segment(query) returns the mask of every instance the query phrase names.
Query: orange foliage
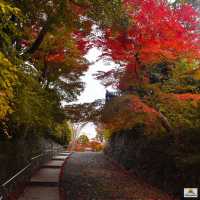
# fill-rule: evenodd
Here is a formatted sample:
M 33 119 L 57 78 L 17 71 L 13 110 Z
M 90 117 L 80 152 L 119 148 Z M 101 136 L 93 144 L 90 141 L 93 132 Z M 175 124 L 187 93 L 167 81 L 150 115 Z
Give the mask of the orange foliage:
M 178 98 L 180 100 L 200 100 L 200 94 L 184 93 L 186 94 L 175 94 L 176 98 Z
M 142 102 L 140 98 L 136 96 L 132 96 L 132 101 L 131 110 L 137 113 L 139 112 L 146 113 L 153 113 L 154 115 L 158 115 L 158 113 L 155 109 L 150 107 L 146 104 Z
M 64 62 L 65 60 L 65 56 L 64 52 L 59 52 L 61 53 L 49 54 L 47 57 L 47 62 Z
M 130 107 L 131 107 L 131 111 L 135 113 L 144 113 L 145 115 L 145 120 L 144 120 L 146 125 L 150 128 L 151 127 L 156 127 L 155 124 L 155 123 L 160 116 L 158 112 L 159 111 L 157 111 L 153 108 L 149 106 L 145 103 L 138 97 L 136 96 L 132 96 L 132 101 Z
M 95 151 L 99 151 L 103 149 L 103 148 L 102 144 L 96 141 L 92 141 L 89 143 L 89 147 L 90 147 Z
M 107 104 L 104 110 L 103 115 L 103 122 L 105 125 L 107 129 L 111 130 L 111 132 L 116 132 L 120 130 L 130 129 L 136 125 L 140 124 L 144 124 L 146 131 L 144 131 L 148 134 L 149 134 L 154 131 L 155 133 L 157 129 L 160 129 L 161 123 L 160 116 L 159 112 L 144 102 L 140 98 L 135 95 L 127 95 L 119 97 L 118 97 L 112 100 L 112 102 L 108 103 Z

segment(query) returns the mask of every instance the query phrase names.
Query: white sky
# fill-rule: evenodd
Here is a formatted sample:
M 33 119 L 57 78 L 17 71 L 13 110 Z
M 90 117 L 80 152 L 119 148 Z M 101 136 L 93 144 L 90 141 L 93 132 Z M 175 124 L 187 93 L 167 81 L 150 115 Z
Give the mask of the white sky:
M 104 98 L 105 94 L 105 90 L 104 86 L 100 84 L 98 80 L 94 79 L 93 74 L 97 72 L 99 70 L 103 70 L 103 66 L 105 70 L 105 67 L 102 61 L 100 61 L 90 66 L 88 70 L 82 78 L 83 82 L 85 82 L 86 83 L 84 92 L 83 92 L 79 98 L 78 103 L 92 102 L 97 99 L 101 99 Z M 94 48 L 90 50 L 89 51 L 85 57 L 89 62 L 93 62 L 98 59 L 98 56 L 102 54 L 101 53 L 98 49 Z
M 86 85 L 85 84 L 85 89 L 81 95 L 76 103 L 81 103 L 92 102 L 96 100 L 97 99 L 104 99 L 106 90 L 104 86 L 102 85 L 101 85 L 100 81 L 96 80 L 93 76 L 97 71 L 108 71 L 114 67 L 114 63 L 112 63 L 104 62 L 103 60 L 99 60 L 99 61 L 92 65 L 91 64 L 88 70 L 82 78 Z M 85 57 L 90 62 L 95 62 L 101 54 L 101 51 L 96 48 L 91 48 L 93 49 L 90 49 Z M 88 138 L 92 138 L 96 136 L 96 134 L 95 127 L 93 123 L 88 123 L 81 131 L 81 133 L 87 133 Z
M 104 86 L 102 85 L 101 85 L 100 81 L 96 80 L 93 76 L 97 71 L 107 71 L 113 68 L 115 64 L 113 63 L 106 63 L 102 61 L 104 60 L 101 60 L 90 66 L 88 70 L 82 78 L 82 80 L 86 83 L 85 88 L 85 89 L 81 95 L 80 96 L 77 102 L 72 102 L 75 103 L 81 103 L 92 102 L 96 100 L 97 99 L 104 99 L 105 97 L 105 93 L 106 91 Z M 101 51 L 96 48 L 91 48 L 93 49 L 90 49 L 85 57 L 89 62 L 93 62 L 96 61 L 101 54 Z M 95 127 L 93 123 L 88 123 L 81 131 L 81 133 L 86 133 L 89 138 L 92 138 L 96 136 L 96 132 Z M 175 1 L 176 0 L 169 0 L 171 3 Z M 94 29 L 95 31 L 95 26 Z

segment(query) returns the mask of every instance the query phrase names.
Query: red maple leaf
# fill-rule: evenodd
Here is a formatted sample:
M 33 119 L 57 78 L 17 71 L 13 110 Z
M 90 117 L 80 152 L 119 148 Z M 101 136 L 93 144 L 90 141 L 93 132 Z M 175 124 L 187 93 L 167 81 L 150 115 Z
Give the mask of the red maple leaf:
M 200 57 L 200 46 L 199 44 L 200 36 L 198 32 L 198 28 L 199 18 L 197 13 L 190 4 L 185 4 L 176 8 L 172 8 L 167 1 L 161 0 L 162 1 L 152 0 L 124 0 L 123 2 L 130 18 L 132 25 L 125 30 L 114 32 L 113 33 L 111 28 L 105 29 L 105 37 L 101 39 L 101 43 L 104 47 L 104 55 L 110 55 L 114 61 L 119 61 L 123 63 L 129 73 L 132 69 L 133 74 L 145 74 L 140 72 L 140 71 L 162 61 L 175 62 L 183 58 L 190 60 L 196 59 Z M 100 42 L 98 39 L 98 46 Z

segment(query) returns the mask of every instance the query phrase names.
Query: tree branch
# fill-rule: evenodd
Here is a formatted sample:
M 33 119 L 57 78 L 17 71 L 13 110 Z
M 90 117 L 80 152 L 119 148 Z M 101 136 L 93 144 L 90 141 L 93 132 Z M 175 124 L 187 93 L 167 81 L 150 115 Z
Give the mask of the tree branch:
M 158 111 L 162 126 L 169 132 L 172 132 L 172 127 L 169 122 L 167 118 L 160 112 Z
M 47 33 L 49 29 L 49 23 L 47 22 L 43 27 L 39 34 L 38 35 L 38 36 L 31 46 L 25 53 L 28 54 L 32 54 L 39 48 L 43 41 L 45 36 Z

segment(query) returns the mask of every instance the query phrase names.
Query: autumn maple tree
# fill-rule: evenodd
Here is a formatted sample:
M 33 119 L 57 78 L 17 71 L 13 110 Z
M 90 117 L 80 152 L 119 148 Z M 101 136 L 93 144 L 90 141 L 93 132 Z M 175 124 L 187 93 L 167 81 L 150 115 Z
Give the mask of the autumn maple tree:
M 97 41 L 105 46 L 104 51 L 104 55 L 109 56 L 114 60 L 121 63 L 126 69 L 127 73 L 132 74 L 132 79 L 135 79 L 139 81 L 148 81 L 149 78 L 147 73 L 151 68 L 157 64 L 166 62 L 173 64 L 184 58 L 189 62 L 199 58 L 199 33 L 197 32 L 198 28 L 198 14 L 188 3 L 177 8 L 172 8 L 167 1 L 144 0 L 138 1 L 130 1 L 128 0 L 123 2 L 129 16 L 129 25 L 126 29 L 119 31 L 115 31 L 109 28 L 105 30 L 105 37 L 101 40 Z
M 173 7 L 169 2 L 162 0 L 158 1 L 154 0 L 124 0 L 123 4 L 129 18 L 126 28 L 116 30 L 114 27 L 106 28 L 103 36 L 99 37 L 96 41 L 97 46 L 103 46 L 103 56 L 107 58 L 111 58 L 119 65 L 114 69 L 105 73 L 100 73 L 98 78 L 103 80 L 107 84 L 112 84 L 120 90 L 123 98 L 123 94 L 132 94 L 132 99 L 125 104 L 119 104 L 122 110 L 127 105 L 130 111 L 138 113 L 145 113 L 148 115 L 154 115 L 161 119 L 165 128 L 169 131 L 169 121 L 163 114 L 167 115 L 167 111 L 156 105 L 157 104 L 161 105 L 160 98 L 165 93 L 174 96 L 170 93 L 182 93 L 186 92 L 190 94 L 174 95 L 179 100 L 199 99 L 198 94 L 194 95 L 193 92 L 197 92 L 198 84 L 191 86 L 191 82 L 186 81 L 186 76 L 184 77 L 188 72 L 198 68 L 200 50 L 199 41 L 200 37 L 198 29 L 199 23 L 199 16 L 197 11 L 191 5 L 186 3 Z M 141 119 L 145 123 L 152 120 L 153 116 L 147 120 Z M 167 104 L 171 101 L 168 97 L 167 101 L 162 103 Z M 121 128 L 126 126 L 122 123 Z M 132 107 L 130 105 L 133 100 Z M 123 114 L 127 115 L 127 111 Z M 120 118 L 117 123 L 119 125 Z M 108 123 L 112 126 L 114 124 Z M 127 126 L 130 128 L 130 124 Z

